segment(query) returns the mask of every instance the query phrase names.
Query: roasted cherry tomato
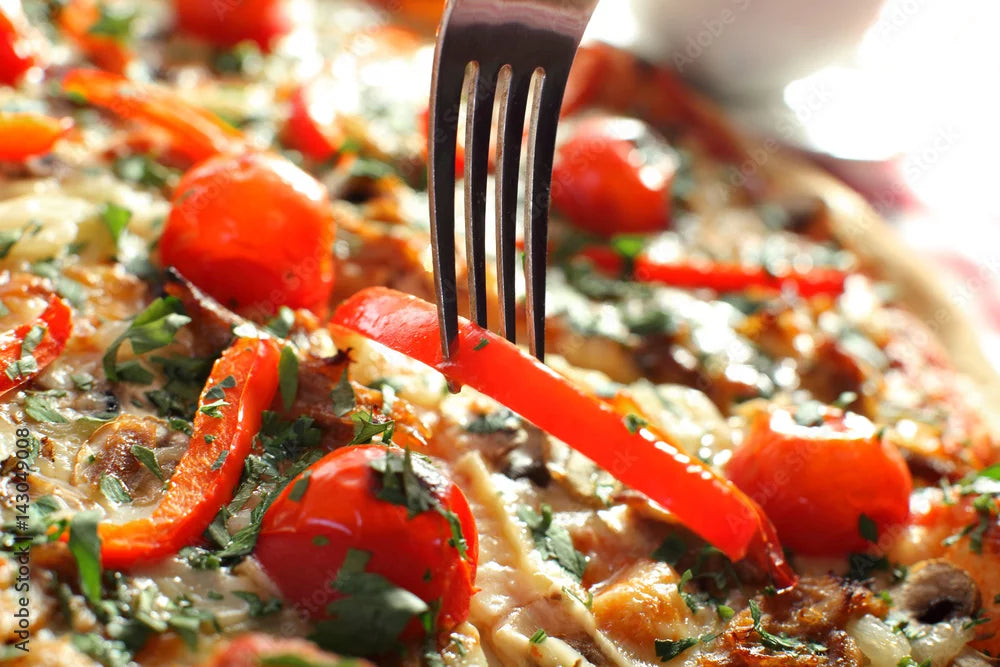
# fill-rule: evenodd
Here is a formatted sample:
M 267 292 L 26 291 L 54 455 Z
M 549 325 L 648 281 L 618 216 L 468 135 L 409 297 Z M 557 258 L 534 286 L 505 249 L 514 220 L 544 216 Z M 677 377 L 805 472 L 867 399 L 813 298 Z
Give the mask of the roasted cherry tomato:
M 671 189 L 678 162 L 676 154 L 665 141 L 639 120 L 621 118 L 602 117 L 583 120 L 568 140 L 557 148 L 552 177 L 552 206 L 565 214 L 573 224 L 588 231 L 605 236 L 621 233 L 653 232 L 665 228 L 669 222 Z
M 225 305 L 235 306 L 249 315 L 273 313 L 278 307 L 307 308 L 321 315 L 325 312 L 334 277 L 331 248 L 335 232 L 332 213 L 326 189 L 311 176 L 275 153 L 247 152 L 239 155 L 225 154 L 209 158 L 187 171 L 175 190 L 170 213 L 159 244 L 162 264 L 173 267 Z
M 265 513 L 255 550 L 255 555 L 289 602 L 318 620 L 328 614 L 327 605 L 342 596 L 331 586 L 349 555 L 368 554 L 363 571 L 379 575 L 430 604 L 440 603 L 437 627 L 445 631 L 466 620 L 474 587 L 478 546 L 475 522 L 462 491 L 418 454 L 408 455 L 416 481 L 404 474 L 397 474 L 396 484 L 414 484 L 398 494 L 389 494 L 392 483 L 384 471 L 389 461 L 400 467 L 408 460 L 400 448 L 378 445 L 344 447 L 326 455 L 289 484 Z M 460 525 L 465 546 L 457 545 L 447 514 Z M 407 636 L 419 632 L 419 624 L 415 618 L 405 627 Z M 414 499 L 405 503 L 399 496 Z
M 290 112 L 284 131 L 284 141 L 292 148 L 315 161 L 323 161 L 329 159 L 339 151 L 344 139 L 344 134 L 337 116 L 332 97 L 336 93 L 332 86 L 324 86 L 321 79 L 301 85 L 294 90 L 289 100 Z
M 20 79 L 36 62 L 35 47 L 29 34 L 30 28 L 25 17 L 19 0 L 14 0 L 6 2 L 0 2 L 0 83 L 13 86 L 17 84 Z
M 746 439 L 736 450 L 726 469 L 729 478 L 761 505 L 776 527 L 783 544 L 797 552 L 808 555 L 838 555 L 862 550 L 871 545 L 858 529 L 862 514 L 873 520 L 880 534 L 888 527 L 900 524 L 908 518 L 912 479 L 904 461 L 894 446 L 879 437 L 873 424 L 862 416 L 827 407 L 824 413 L 808 425 L 803 425 L 803 417 L 783 409 L 757 415 Z
M 181 30 L 218 46 L 231 47 L 244 40 L 254 41 L 263 51 L 268 51 L 275 39 L 289 32 L 291 24 L 287 0 L 175 0 L 174 4 L 178 25 Z

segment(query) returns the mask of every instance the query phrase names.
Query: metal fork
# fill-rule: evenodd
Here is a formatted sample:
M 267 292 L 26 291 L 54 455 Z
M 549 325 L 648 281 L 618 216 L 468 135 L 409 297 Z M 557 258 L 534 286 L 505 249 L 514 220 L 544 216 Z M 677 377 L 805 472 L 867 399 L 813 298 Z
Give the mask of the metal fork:
M 554 146 L 561 103 L 572 61 L 597 0 L 448 0 L 438 33 L 431 86 L 428 151 L 431 237 L 436 297 L 444 356 L 448 357 L 457 334 L 458 310 L 455 262 L 455 155 L 460 103 L 464 91 L 466 99 L 466 126 L 464 182 L 467 268 L 471 319 L 480 326 L 487 327 L 485 224 L 488 157 L 495 96 L 500 100 L 495 180 L 496 194 L 496 248 L 501 335 L 515 343 L 515 225 L 521 144 L 529 92 L 532 100 L 527 149 L 528 167 L 524 219 L 527 330 L 531 352 L 541 360 L 544 356 L 545 280 L 548 213 Z

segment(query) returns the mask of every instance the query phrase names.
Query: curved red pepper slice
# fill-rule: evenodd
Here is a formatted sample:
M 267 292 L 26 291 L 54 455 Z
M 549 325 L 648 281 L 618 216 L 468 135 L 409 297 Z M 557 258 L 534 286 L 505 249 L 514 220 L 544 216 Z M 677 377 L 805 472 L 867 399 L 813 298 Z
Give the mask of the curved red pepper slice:
M 135 119 L 163 130 L 170 135 L 176 149 L 194 162 L 222 152 L 236 150 L 243 145 L 243 134 L 211 112 L 189 103 L 172 92 L 154 85 L 139 83 L 113 73 L 87 69 L 72 69 L 63 78 L 63 87 L 66 92 L 78 95 L 93 105 L 103 107 L 124 118 Z
M 771 274 L 762 267 L 753 267 L 727 263 L 684 261 L 668 263 L 656 262 L 643 254 L 634 260 L 634 276 L 638 281 L 659 283 L 681 288 L 708 288 L 720 292 L 742 291 L 754 287 L 780 291 L 786 286 L 792 286 L 803 298 L 824 294 L 836 295 L 842 293 L 847 274 L 839 270 L 828 268 L 814 268 L 807 271 L 793 271 L 780 275 Z
M 779 291 L 789 286 L 804 298 L 825 294 L 833 296 L 842 294 L 848 273 L 836 269 L 819 267 L 804 271 L 793 270 L 781 275 L 770 274 L 764 268 L 702 260 L 682 260 L 674 262 L 662 262 L 651 259 L 648 255 L 641 254 L 633 260 L 631 277 L 638 282 L 656 283 L 674 287 L 692 289 L 703 288 L 712 289 L 718 292 L 738 292 L 753 288 Z M 624 257 L 610 246 L 593 245 L 581 249 L 576 255 L 590 261 L 596 269 L 612 276 L 621 276 L 627 267 Z M 523 249 L 523 242 L 519 241 L 518 247 Z
M 215 516 L 220 506 L 230 499 L 261 423 L 261 413 L 271 402 L 277 388 L 280 347 L 274 339 L 241 338 L 235 341 L 215 363 L 200 400 L 189 448 L 172 474 L 166 494 L 150 516 L 121 524 L 102 523 L 99 528 L 104 566 L 118 569 L 170 555 L 197 540 Z M 218 399 L 207 394 L 217 394 L 221 390 L 224 398 Z
M 735 561 L 749 555 L 764 563 L 780 587 L 794 584 L 795 576 L 785 560 L 772 526 L 759 507 L 735 486 L 646 429 L 629 430 L 622 416 L 499 336 L 460 318 L 458 339 L 451 360 L 442 357 L 437 315 L 433 304 L 387 288 L 375 287 L 362 290 L 341 304 L 331 322 L 355 332 L 435 368 L 452 381 L 467 384 L 488 395 L 588 457 L 624 483 L 640 491 L 676 515 L 681 522 Z
M 0 160 L 23 161 L 31 157 L 48 153 L 54 145 L 73 125 L 71 118 L 56 118 L 45 115 L 27 112 L 0 112 Z
M 29 284 L 21 289 L 26 294 L 37 293 L 47 297 L 47 305 L 43 312 L 32 321 L 0 335 L 0 395 L 23 384 L 36 376 L 62 352 L 72 331 L 71 310 L 67 303 L 56 295 L 36 284 Z M 30 350 L 24 350 L 24 344 L 30 333 L 36 327 L 43 329 L 43 335 Z

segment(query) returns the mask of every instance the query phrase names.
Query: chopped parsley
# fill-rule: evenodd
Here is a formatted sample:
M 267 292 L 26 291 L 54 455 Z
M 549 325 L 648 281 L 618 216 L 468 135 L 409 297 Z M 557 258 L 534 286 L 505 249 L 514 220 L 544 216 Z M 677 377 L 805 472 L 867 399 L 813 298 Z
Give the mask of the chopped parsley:
M 128 155 L 116 159 L 112 167 L 115 174 L 123 180 L 156 188 L 161 188 L 176 179 L 177 175 L 176 171 L 157 162 L 149 155 Z
M 127 339 L 131 344 L 134 354 L 141 355 L 170 344 L 179 329 L 192 321 L 184 312 L 183 304 L 175 297 L 169 296 L 156 299 L 142 312 L 136 316 L 125 331 L 110 346 L 103 357 L 102 364 L 107 378 L 112 381 L 122 380 L 142 384 L 147 384 L 153 381 L 153 374 L 136 360 L 117 363 L 118 350 Z
M 85 290 L 82 284 L 65 276 L 56 264 L 54 258 L 35 262 L 30 266 L 32 273 L 51 280 L 56 292 L 78 309 L 82 308 L 85 302 Z
M 87 600 L 94 604 L 100 602 L 102 589 L 101 580 L 101 542 L 97 532 L 97 526 L 102 514 L 95 509 L 78 513 L 70 521 L 68 547 L 76 562 L 79 578 L 80 588 Z
M 500 432 L 516 432 L 521 426 L 522 422 L 521 418 L 511 411 L 505 408 L 501 408 L 493 412 L 476 415 L 465 427 L 468 432 L 479 434 L 486 434 Z
M 467 544 L 462 531 L 461 523 L 456 514 L 445 507 L 439 498 L 438 489 L 444 485 L 444 480 L 428 461 L 420 456 L 415 457 L 407 447 L 401 455 L 397 449 L 388 449 L 383 458 L 373 460 L 370 465 L 379 475 L 380 487 L 376 494 L 379 499 L 407 508 L 410 518 L 427 511 L 436 511 L 448 521 L 452 534 L 448 544 L 458 551 L 461 558 L 467 558 Z
M 30 221 L 21 228 L 16 230 L 0 230 L 0 260 L 6 259 L 16 243 L 23 239 L 25 235 L 35 235 L 41 230 L 41 226 L 39 222 L 35 221 Z
M 280 306 L 278 313 L 268 321 L 263 327 L 279 338 L 287 338 L 295 321 L 295 315 L 293 310 L 287 306 Z
M 690 637 L 678 640 L 660 639 L 654 640 L 655 649 L 655 653 L 661 662 L 666 662 L 676 657 L 688 649 L 699 643 L 699 638 Z
M 543 559 L 555 561 L 578 581 L 582 580 L 587 561 L 585 556 L 575 549 L 570 535 L 566 528 L 553 522 L 552 507 L 544 503 L 540 507 L 540 514 L 524 504 L 517 509 L 517 516 L 528 527 L 536 549 Z
M 886 571 L 890 570 L 890 564 L 886 556 L 877 556 L 865 553 L 851 553 L 848 557 L 848 571 L 845 576 L 849 579 L 859 581 L 863 581 L 871 577 L 875 571 Z
M 248 603 L 249 608 L 247 613 L 252 617 L 260 617 L 270 615 L 279 612 L 282 607 L 282 601 L 277 598 L 271 598 L 267 600 L 262 600 L 258 594 L 246 591 L 233 591 L 232 594 Z
M 122 234 L 132 218 L 132 212 L 128 209 L 111 202 L 106 202 L 103 206 L 100 213 L 101 219 L 111 236 L 115 244 L 117 245 Z
M 858 520 L 858 530 L 862 538 L 869 542 L 874 543 L 878 543 L 878 529 L 876 523 L 868 515 L 861 513 Z
M 299 361 L 294 349 L 287 345 L 282 348 L 279 361 L 279 388 L 285 410 L 290 410 L 295 400 L 298 389 L 298 383 Z
M 9 363 L 5 369 L 5 373 L 9 379 L 13 380 L 30 375 L 38 370 L 37 362 L 32 353 L 44 337 L 47 328 L 37 325 L 33 325 L 25 335 L 21 343 L 21 349 L 19 358 Z
M 477 343 L 473 348 L 476 351 L 481 350 L 489 344 L 489 340 L 485 337 L 481 337 Z
M 756 600 L 750 600 L 749 605 L 754 630 L 759 635 L 761 645 L 774 651 L 791 652 L 805 651 L 813 654 L 826 652 L 827 648 L 821 644 L 790 637 L 783 633 L 776 635 L 763 628 L 761 620 L 762 614 Z
M 539 644 L 545 641 L 548 636 L 544 629 L 539 629 L 529 638 L 529 642 L 533 644 Z
M 220 399 L 206 404 L 199 407 L 198 411 L 211 417 L 221 419 L 223 415 L 220 408 L 230 405 L 230 402 Z
M 24 410 L 27 415 L 36 421 L 40 422 L 57 423 L 68 423 L 68 421 L 55 407 L 52 402 L 52 399 L 66 394 L 57 390 L 46 392 L 29 392 L 24 399 Z
M 687 543 L 675 533 L 671 533 L 663 541 L 651 554 L 652 559 L 658 561 L 665 562 L 671 565 L 675 565 L 688 550 Z
M 381 434 L 381 442 L 386 445 L 391 443 L 394 430 L 395 422 L 384 415 L 376 416 L 372 413 L 362 412 L 353 413 L 351 417 L 354 424 L 354 436 L 349 444 L 366 444 L 371 443 L 374 437 Z
M 288 498 L 292 501 L 297 502 L 301 501 L 304 496 L 309 484 L 311 474 L 311 470 L 305 470 L 300 477 L 292 486 Z
M 348 378 L 348 372 L 345 366 L 338 383 L 330 393 L 334 414 L 338 417 L 343 417 L 350 413 L 354 408 L 356 404 L 356 396 Z
M 123 504 L 132 502 L 132 498 L 122 483 L 116 476 L 105 474 L 101 476 L 99 485 L 102 492 L 107 499 L 117 504 Z
M 70 374 L 70 378 L 76 388 L 81 391 L 90 391 L 94 386 L 94 380 L 93 376 L 85 372 L 78 373 Z
M 944 539 L 942 544 L 949 546 L 955 544 L 965 537 L 969 537 L 969 549 L 975 553 L 982 553 L 983 543 L 986 532 L 1000 514 L 1000 464 L 996 464 L 972 474 L 959 482 L 957 486 L 959 494 L 963 496 L 974 496 L 971 504 L 976 513 L 976 519 L 956 533 Z
M 219 470 L 223 466 L 225 462 L 228 457 L 229 451 L 228 449 L 223 449 L 210 467 L 211 470 Z M 206 436 L 207 438 L 211 436 Z
M 131 454 L 161 482 L 165 480 L 164 472 L 159 464 L 154 450 L 141 445 L 136 444 L 131 447 Z
M 625 415 L 624 422 L 625 426 L 631 434 L 635 434 L 649 423 L 646 420 L 632 413 Z
M 360 656 L 385 654 L 399 647 L 399 636 L 412 619 L 426 613 L 430 608 L 425 602 L 411 592 L 396 586 L 380 575 L 364 571 L 371 554 L 364 551 L 350 548 L 338 573 L 330 586 L 343 596 L 326 606 L 331 618 L 318 622 L 310 638 L 322 648 L 342 654 Z
M 132 33 L 132 25 L 136 17 L 136 12 L 132 10 L 124 10 L 116 6 L 112 7 L 102 1 L 99 5 L 99 18 L 88 30 L 88 34 L 109 37 L 118 42 L 123 43 L 130 41 Z
M 687 569 L 682 574 L 677 584 L 677 590 L 678 594 L 692 613 L 697 613 L 700 606 L 694 595 L 683 590 L 686 585 L 693 579 L 693 574 L 691 569 Z

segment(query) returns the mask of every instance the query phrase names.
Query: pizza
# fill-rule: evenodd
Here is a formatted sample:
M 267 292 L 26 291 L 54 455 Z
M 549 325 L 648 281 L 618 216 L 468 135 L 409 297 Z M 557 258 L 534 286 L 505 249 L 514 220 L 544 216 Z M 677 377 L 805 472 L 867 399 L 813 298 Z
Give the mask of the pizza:
M 566 94 L 552 182 L 546 365 L 491 331 L 463 320 L 450 360 L 442 359 L 433 298 L 426 184 L 427 110 L 435 2 L 17 0 L 0 3 L 0 551 L 3 664 L 58 666 L 196 665 L 205 667 L 375 665 L 975 666 L 997 664 L 1000 623 L 1000 384 L 976 347 L 975 336 L 931 274 L 856 194 L 765 140 L 744 136 L 669 70 L 600 43 L 580 49 Z M 463 257 L 459 257 L 459 303 L 467 304 Z M 523 306 L 518 306 L 518 337 L 525 340 Z

